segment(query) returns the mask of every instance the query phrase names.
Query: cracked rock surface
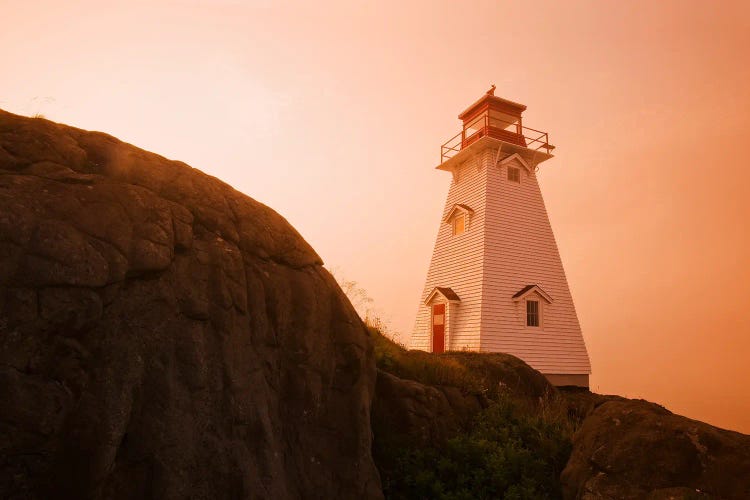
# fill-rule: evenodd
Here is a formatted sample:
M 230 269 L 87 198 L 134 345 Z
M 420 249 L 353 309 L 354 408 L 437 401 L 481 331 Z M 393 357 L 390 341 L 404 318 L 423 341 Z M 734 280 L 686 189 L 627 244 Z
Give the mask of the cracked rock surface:
M 565 498 L 580 499 L 688 499 L 695 498 L 750 499 L 750 436 L 722 429 L 672 413 L 660 406 L 646 401 L 592 396 L 600 400 L 574 436 L 572 454 L 561 478 Z
M 0 112 L 0 498 L 380 498 L 380 479 L 371 457 L 370 404 L 376 380 L 372 344 L 357 315 L 316 254 L 282 216 L 218 180 L 188 166 L 133 147 L 110 136 Z

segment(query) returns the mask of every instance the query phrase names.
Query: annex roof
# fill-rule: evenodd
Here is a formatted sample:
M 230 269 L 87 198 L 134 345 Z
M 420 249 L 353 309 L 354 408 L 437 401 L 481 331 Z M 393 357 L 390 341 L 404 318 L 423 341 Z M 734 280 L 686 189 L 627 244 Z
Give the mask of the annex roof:
M 460 302 L 459 296 L 451 288 L 445 287 L 435 287 L 426 299 L 424 303 L 427 304 L 433 300 L 437 294 L 441 295 L 450 302 Z

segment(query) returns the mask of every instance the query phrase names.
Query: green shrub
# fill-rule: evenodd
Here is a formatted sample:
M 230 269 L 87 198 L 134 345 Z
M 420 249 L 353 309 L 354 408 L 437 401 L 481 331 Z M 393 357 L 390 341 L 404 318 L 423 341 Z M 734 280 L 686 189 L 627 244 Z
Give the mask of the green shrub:
M 557 422 L 549 422 L 537 415 L 527 413 L 514 404 L 513 400 L 507 399 L 494 402 L 478 415 L 470 431 L 459 434 L 442 445 L 417 449 L 407 448 L 396 451 L 393 470 L 386 471 L 383 478 L 385 497 L 393 499 L 526 499 L 559 498 L 561 494 L 558 478 L 570 454 L 571 445 L 566 427 Z

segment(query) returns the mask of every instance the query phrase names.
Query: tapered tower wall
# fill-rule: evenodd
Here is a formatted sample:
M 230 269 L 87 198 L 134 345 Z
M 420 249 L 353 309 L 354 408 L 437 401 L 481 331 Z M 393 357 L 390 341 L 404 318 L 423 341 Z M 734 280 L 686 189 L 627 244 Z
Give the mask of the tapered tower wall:
M 561 260 L 534 169 L 528 170 L 516 159 L 506 163 L 500 158 L 497 166 L 490 166 L 487 177 L 486 206 L 487 219 L 485 224 L 482 311 L 480 350 L 514 354 L 545 374 L 589 374 L 590 366 L 578 319 Z M 524 300 L 513 300 L 514 295 L 529 284 L 536 284 L 550 296 L 553 302 L 547 303 L 542 297 L 533 297 L 542 305 L 542 321 L 539 327 L 526 327 L 526 306 Z M 508 180 L 508 167 L 518 168 L 522 175 L 519 183 Z
M 484 238 L 487 172 L 492 156 L 488 149 L 462 163 L 453 177 L 439 224 L 436 241 L 425 284 L 418 306 L 415 324 L 410 343 L 411 348 L 431 351 L 431 308 L 423 303 L 435 287 L 450 287 L 460 297 L 460 302 L 449 304 L 447 317 L 446 350 L 479 350 L 480 342 L 482 273 L 485 247 Z M 443 220 L 455 204 L 465 204 L 473 210 L 464 233 L 455 236 L 451 225 Z

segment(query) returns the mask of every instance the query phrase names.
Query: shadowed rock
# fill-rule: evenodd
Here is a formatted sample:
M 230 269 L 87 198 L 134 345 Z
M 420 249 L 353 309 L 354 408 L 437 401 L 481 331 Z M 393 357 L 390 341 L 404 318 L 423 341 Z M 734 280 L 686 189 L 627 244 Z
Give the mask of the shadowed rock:
M 537 403 L 544 397 L 553 395 L 556 391 L 541 374 L 516 357 L 502 353 L 449 352 L 437 355 L 415 350 L 410 351 L 402 350 L 392 362 L 389 373 L 383 370 L 378 371 L 372 419 L 374 435 L 379 446 L 388 446 L 387 442 L 410 443 L 414 446 L 434 445 L 443 442 L 462 430 L 467 430 L 476 414 L 500 396 L 509 396 L 520 402 Z
M 468 426 L 473 416 L 488 404 L 486 399 L 478 395 L 468 394 L 454 387 L 426 385 L 412 380 L 401 379 L 379 369 L 372 412 L 373 431 L 379 446 L 383 447 L 408 444 L 415 446 L 433 445 L 443 442 Z
M 502 353 L 451 352 L 434 354 L 418 350 L 407 350 L 376 332 L 375 339 L 380 356 L 372 418 L 377 452 L 379 448 L 408 443 L 414 446 L 436 445 L 443 442 L 462 430 L 467 430 L 476 414 L 499 397 L 509 397 L 534 407 L 543 399 L 557 392 L 544 376 L 517 357 Z
M 611 399 L 593 395 L 597 405 L 588 415 L 574 437 L 571 457 L 561 477 L 565 498 L 599 499 L 604 498 L 620 499 L 661 498 L 685 499 L 700 498 L 750 499 L 750 436 L 717 428 L 704 423 L 673 414 L 659 405 L 639 400 Z
M 376 378 L 370 338 L 351 306 L 314 251 L 284 219 L 275 212 L 200 171 L 121 142 L 110 136 L 0 112 L 0 455 L 0 497 L 149 498 L 381 498 L 379 477 L 370 454 L 370 404 Z

